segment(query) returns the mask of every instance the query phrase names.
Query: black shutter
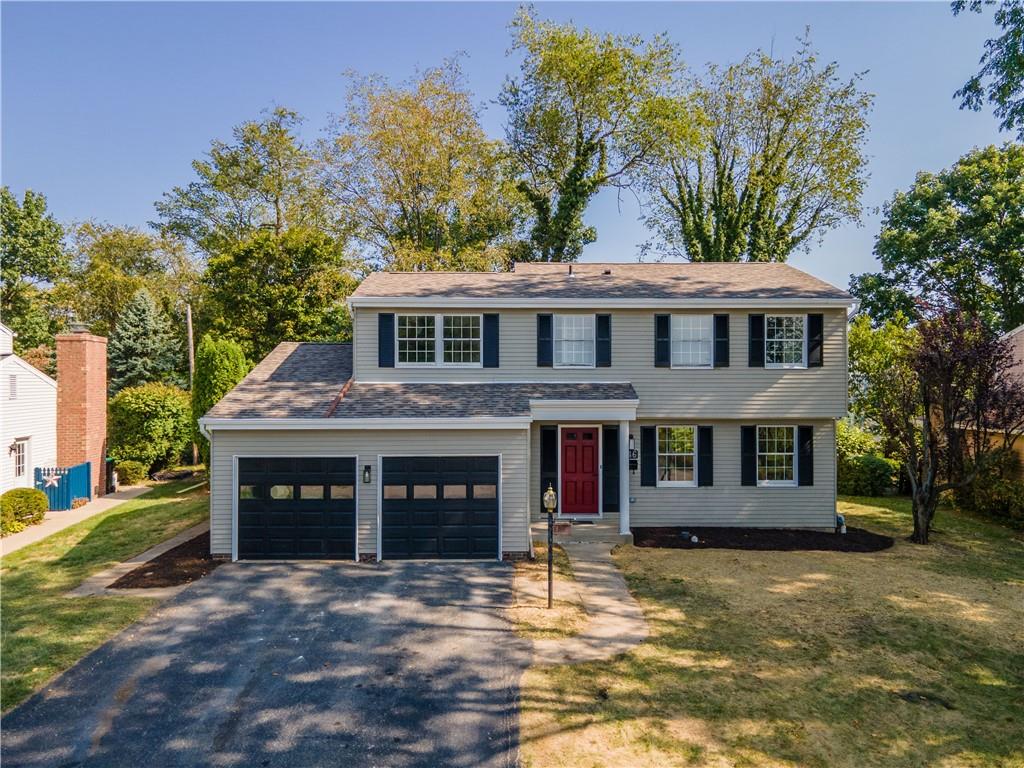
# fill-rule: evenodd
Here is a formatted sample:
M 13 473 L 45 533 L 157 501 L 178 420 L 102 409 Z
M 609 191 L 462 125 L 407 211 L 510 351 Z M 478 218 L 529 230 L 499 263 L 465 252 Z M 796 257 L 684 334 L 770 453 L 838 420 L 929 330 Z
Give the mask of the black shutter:
M 482 341 L 483 345 L 482 356 L 482 364 L 484 368 L 495 368 L 499 367 L 499 314 L 483 314 L 483 326 Z
M 619 431 L 618 426 L 606 425 L 602 427 L 602 478 L 603 512 L 619 512 L 619 479 L 620 475 L 619 458 Z
M 813 486 L 813 426 L 798 426 L 797 431 L 798 459 L 797 468 L 798 486 Z
M 748 319 L 748 367 L 764 367 L 765 362 L 764 358 L 765 336 L 765 316 L 762 314 L 749 314 Z
M 537 367 L 552 367 L 553 363 L 553 315 L 549 314 L 537 314 Z
M 729 362 L 730 349 L 729 340 L 729 314 L 714 314 L 714 367 L 729 367 Z
M 757 486 L 757 426 L 741 426 L 741 485 L 746 486 Z
M 713 426 L 698 426 L 697 431 L 697 486 L 713 486 Z
M 545 425 L 540 427 L 540 488 L 541 498 L 550 485 L 557 493 L 559 489 L 558 478 L 558 428 L 554 425 Z M 547 513 L 541 500 L 539 509 L 542 513 Z
M 808 358 L 807 363 L 808 367 L 821 367 L 823 360 L 823 314 L 807 314 L 807 323 L 808 341 L 807 350 Z
M 382 368 L 392 368 L 395 364 L 395 332 L 394 325 L 396 316 L 392 313 L 378 313 L 378 366 Z
M 611 367 L 611 314 L 598 314 L 596 317 L 596 367 Z
M 641 434 L 641 454 L 640 458 L 641 470 L 641 486 L 657 486 L 657 428 L 653 426 L 642 426 L 640 430 Z
M 658 314 L 654 316 L 655 326 L 655 367 L 671 367 L 670 335 L 670 315 L 664 314 Z

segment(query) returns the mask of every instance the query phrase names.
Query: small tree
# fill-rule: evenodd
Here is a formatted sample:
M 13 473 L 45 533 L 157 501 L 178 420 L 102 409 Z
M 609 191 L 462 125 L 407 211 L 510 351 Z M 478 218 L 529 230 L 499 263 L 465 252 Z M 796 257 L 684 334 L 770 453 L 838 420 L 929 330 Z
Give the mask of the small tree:
M 139 289 L 119 318 L 110 340 L 108 351 L 110 380 L 109 388 L 112 395 L 125 388 L 155 381 L 174 381 L 180 353 L 180 346 L 172 331 L 169 321 L 146 289 Z
M 190 395 L 179 388 L 160 383 L 150 383 L 142 386 L 123 389 L 109 402 L 108 435 L 108 453 L 116 462 L 137 461 L 144 465 L 148 473 L 155 466 L 159 468 L 178 461 L 190 443 L 191 433 Z
M 198 420 L 248 373 L 249 365 L 239 344 L 229 339 L 214 339 L 207 333 L 202 337 L 196 353 L 196 367 L 192 395 L 192 408 L 194 441 L 199 447 L 203 463 L 209 465 L 209 443 L 198 430 Z
M 915 329 L 896 319 L 873 331 L 865 319 L 855 323 L 850 333 L 851 372 L 858 391 L 856 406 L 863 414 L 875 420 L 905 453 L 914 522 L 912 542 L 926 544 L 941 493 L 967 487 L 1007 448 L 1011 448 L 1024 427 L 1024 381 L 1015 374 L 1012 348 L 979 320 L 957 308 L 938 310 L 924 308 L 921 321 Z

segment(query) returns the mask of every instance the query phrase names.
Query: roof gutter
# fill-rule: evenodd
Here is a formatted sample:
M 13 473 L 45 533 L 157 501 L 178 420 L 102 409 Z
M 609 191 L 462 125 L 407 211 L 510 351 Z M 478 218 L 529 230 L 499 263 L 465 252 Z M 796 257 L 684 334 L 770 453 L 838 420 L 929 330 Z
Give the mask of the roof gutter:
M 261 419 L 203 418 L 198 421 L 201 432 L 209 439 L 209 433 L 218 430 L 245 431 L 318 430 L 419 430 L 442 429 L 523 429 L 529 427 L 531 420 L 529 416 L 517 417 L 412 418 L 408 417 L 394 418 L 299 418 Z
M 546 308 L 592 309 L 598 306 L 616 309 L 699 308 L 773 308 L 782 307 L 805 308 L 839 308 L 848 309 L 856 301 L 851 297 L 813 298 L 809 297 L 759 298 L 704 297 L 694 298 L 619 298 L 597 297 L 584 299 L 574 298 L 518 298 L 426 296 L 422 297 L 350 296 L 347 301 L 350 308 L 366 307 L 423 308 L 509 308 L 513 309 Z

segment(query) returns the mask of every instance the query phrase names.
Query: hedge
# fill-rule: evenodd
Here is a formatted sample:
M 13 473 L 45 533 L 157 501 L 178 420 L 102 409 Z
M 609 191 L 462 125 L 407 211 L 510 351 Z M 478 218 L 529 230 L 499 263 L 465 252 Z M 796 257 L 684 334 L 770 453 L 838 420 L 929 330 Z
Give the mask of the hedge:
M 1015 528 L 1024 529 L 1024 478 L 1021 474 L 1020 461 L 1012 452 L 1006 451 L 995 459 L 994 463 L 980 473 L 971 484 L 954 492 L 953 496 L 955 505 L 959 508 L 1009 524 Z
M 880 496 L 894 488 L 900 467 L 899 461 L 869 454 L 864 454 L 843 458 L 837 462 L 838 472 L 838 490 L 841 495 Z
M 191 406 L 189 394 L 176 387 L 160 383 L 151 383 L 121 390 L 109 403 L 108 431 L 109 443 L 108 454 L 116 462 L 135 461 L 141 463 L 147 472 L 179 461 L 190 443 L 191 431 Z
M 31 488 L 17 488 L 8 491 L 0 497 L 0 533 L 5 535 L 22 531 L 28 526 L 41 522 L 48 510 L 48 498 L 43 491 Z
M 126 460 L 116 464 L 115 468 L 118 478 L 119 484 L 130 485 L 137 485 L 142 483 L 147 477 L 147 467 L 140 462 L 132 460 Z

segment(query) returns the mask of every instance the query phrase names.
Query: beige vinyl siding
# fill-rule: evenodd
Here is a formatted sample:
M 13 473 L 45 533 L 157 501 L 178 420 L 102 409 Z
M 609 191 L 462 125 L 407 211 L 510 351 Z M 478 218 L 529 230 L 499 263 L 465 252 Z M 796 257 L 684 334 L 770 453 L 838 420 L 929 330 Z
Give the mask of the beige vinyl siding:
M 235 431 L 217 430 L 212 441 L 211 476 L 211 551 L 215 554 L 230 555 L 232 542 L 233 456 L 327 456 L 357 456 L 358 532 L 358 550 L 360 554 L 377 554 L 377 510 L 378 456 L 500 454 L 502 473 L 501 481 L 502 547 L 505 552 L 520 552 L 528 550 L 527 474 L 528 430 L 353 430 Z M 362 467 L 371 464 L 372 482 L 364 485 L 361 480 Z
M 675 369 L 654 367 L 654 310 L 620 310 L 612 312 L 612 366 L 605 368 L 541 368 L 536 366 L 536 310 L 500 310 L 500 368 L 378 368 L 377 309 L 359 308 L 354 319 L 354 364 L 358 381 L 534 381 L 583 382 L 600 381 L 631 382 L 639 394 L 638 418 L 698 414 L 704 419 L 755 418 L 841 418 L 847 410 L 846 313 L 841 309 L 779 309 L 767 308 L 688 311 L 675 314 L 730 313 L 730 367 L 714 369 Z M 806 369 L 768 369 L 747 367 L 749 313 L 805 314 L 818 311 L 824 314 L 823 367 Z M 381 308 L 380 312 L 410 313 L 414 310 Z M 468 314 L 488 311 L 482 308 L 456 310 Z
M 640 425 L 675 424 L 711 425 L 713 429 L 713 455 L 714 485 L 710 487 L 645 487 L 640 484 L 640 471 L 631 474 L 630 481 L 630 522 L 632 527 L 681 525 L 816 528 L 833 528 L 835 519 L 835 430 L 833 421 L 768 419 L 744 421 L 720 421 L 676 416 L 670 419 L 633 422 L 629 429 L 640 449 Z M 798 487 L 754 487 L 741 485 L 740 427 L 746 424 L 811 424 L 814 428 L 814 485 Z M 532 519 L 541 519 L 539 467 L 540 436 L 539 423 L 531 428 L 531 486 L 530 501 Z M 604 518 L 618 520 L 617 513 Z

